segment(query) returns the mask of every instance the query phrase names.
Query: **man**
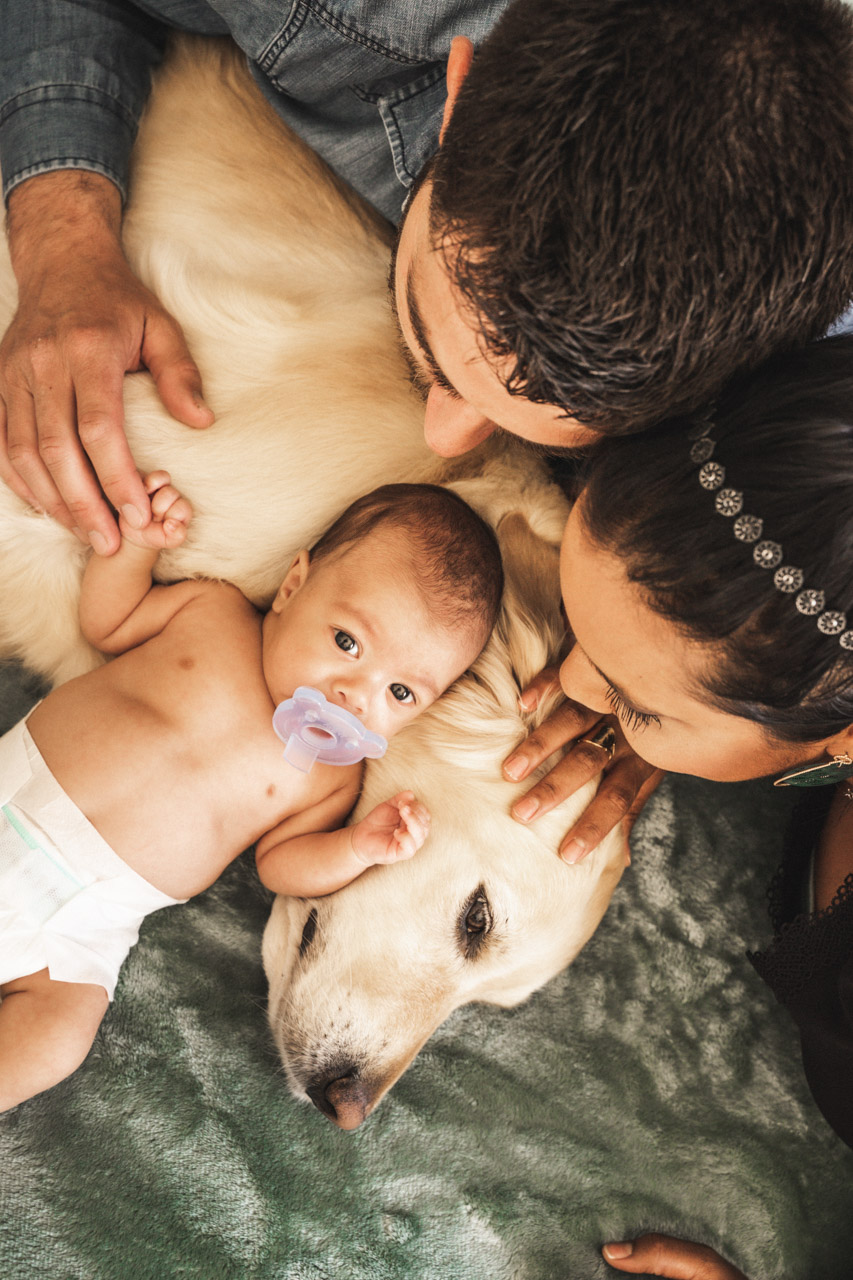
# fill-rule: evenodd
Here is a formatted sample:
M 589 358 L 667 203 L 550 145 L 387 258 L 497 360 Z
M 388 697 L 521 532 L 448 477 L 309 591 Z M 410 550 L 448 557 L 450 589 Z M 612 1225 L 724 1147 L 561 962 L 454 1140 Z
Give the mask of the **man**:
M 118 238 L 128 156 L 152 68 L 163 54 L 167 24 L 211 34 L 231 33 L 246 53 L 258 83 L 285 119 L 386 216 L 396 221 L 399 203 L 420 171 L 399 236 L 394 293 L 401 329 L 425 391 L 425 437 L 439 453 L 461 453 L 500 428 L 548 446 L 577 447 L 606 430 L 630 431 L 708 400 L 736 368 L 824 332 L 853 296 L 853 61 L 850 13 L 836 0 L 505 0 L 345 0 L 218 0 L 146 0 L 144 9 L 127 0 L 6 0 L 0 72 L 0 151 L 20 308 L 0 347 L 0 475 L 24 500 L 59 518 L 102 555 L 118 547 L 113 508 L 144 527 L 151 514 L 122 431 L 121 384 L 126 371 L 147 366 L 170 413 L 193 428 L 211 424 L 197 369 L 176 323 L 127 268 Z M 568 861 L 583 855 L 630 805 L 647 774 L 621 745 L 597 798 L 562 846 Z M 606 740 L 581 742 L 514 810 L 529 821 L 610 762 Z M 551 752 L 598 721 L 569 703 L 505 764 L 509 777 L 524 778 Z M 552 677 L 546 672 L 523 696 L 531 706 Z

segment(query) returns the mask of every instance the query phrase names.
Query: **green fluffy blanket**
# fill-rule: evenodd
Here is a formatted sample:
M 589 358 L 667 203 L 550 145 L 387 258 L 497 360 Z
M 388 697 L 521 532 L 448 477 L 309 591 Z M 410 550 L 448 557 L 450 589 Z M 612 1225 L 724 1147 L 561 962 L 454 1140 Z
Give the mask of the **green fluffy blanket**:
M 789 801 L 765 783 L 722 786 L 671 778 L 660 789 L 634 833 L 634 858 L 598 931 L 570 969 L 515 1011 L 469 1006 L 447 1021 L 362 1130 L 345 1134 L 287 1092 L 266 1026 L 259 943 L 270 901 L 246 855 L 206 895 L 147 919 L 87 1063 L 61 1086 L 0 1118 L 0 1276 L 5 1280 L 158 1280 L 162 1277 L 270 1280 L 591 1280 L 616 1275 L 600 1258 L 600 1243 L 652 1228 L 712 1243 L 755 1280 L 848 1280 L 853 1272 L 853 1154 L 832 1133 L 815 1108 L 803 1079 L 794 1027 L 750 967 L 744 952 L 767 939 L 765 886 L 776 864 Z M 0 729 L 13 723 L 38 693 L 14 667 L 0 672 Z

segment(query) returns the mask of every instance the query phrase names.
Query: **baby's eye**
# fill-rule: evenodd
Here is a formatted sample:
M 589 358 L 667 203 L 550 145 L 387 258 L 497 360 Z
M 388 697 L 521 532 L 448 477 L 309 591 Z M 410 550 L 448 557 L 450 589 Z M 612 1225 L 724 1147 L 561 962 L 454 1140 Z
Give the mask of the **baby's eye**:
M 394 682 L 389 687 L 392 695 L 399 703 L 412 703 L 415 701 L 414 696 L 410 689 L 402 683 Z
M 357 655 L 359 650 L 358 642 L 348 633 L 342 630 L 338 629 L 334 635 L 335 642 L 340 649 L 350 654 Z

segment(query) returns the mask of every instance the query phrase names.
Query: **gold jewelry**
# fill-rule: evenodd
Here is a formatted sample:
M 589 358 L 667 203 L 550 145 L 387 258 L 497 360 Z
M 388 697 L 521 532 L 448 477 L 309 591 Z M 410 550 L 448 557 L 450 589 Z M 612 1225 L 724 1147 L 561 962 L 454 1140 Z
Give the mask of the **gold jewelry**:
M 615 730 L 611 724 L 603 723 L 591 737 L 578 739 L 579 741 L 595 746 L 605 751 L 608 757 L 608 761 L 612 761 L 615 754 L 617 740 Z

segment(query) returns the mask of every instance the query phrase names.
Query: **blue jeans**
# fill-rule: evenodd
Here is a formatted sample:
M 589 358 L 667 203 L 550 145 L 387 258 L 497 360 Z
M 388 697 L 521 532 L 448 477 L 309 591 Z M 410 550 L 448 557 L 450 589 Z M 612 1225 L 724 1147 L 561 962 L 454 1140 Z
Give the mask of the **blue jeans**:
M 4 199 L 15 184 L 34 175 L 61 168 L 80 168 L 106 175 L 126 196 L 129 156 L 153 70 L 162 58 L 169 28 L 214 35 L 230 34 L 245 53 L 255 78 L 277 111 L 336 171 L 392 222 L 397 222 L 409 184 L 436 147 L 445 97 L 446 63 L 452 36 L 466 35 L 479 44 L 510 0 L 287 0 L 217 0 L 216 6 L 197 0 L 3 0 L 3 37 L 0 49 L 0 156 Z

